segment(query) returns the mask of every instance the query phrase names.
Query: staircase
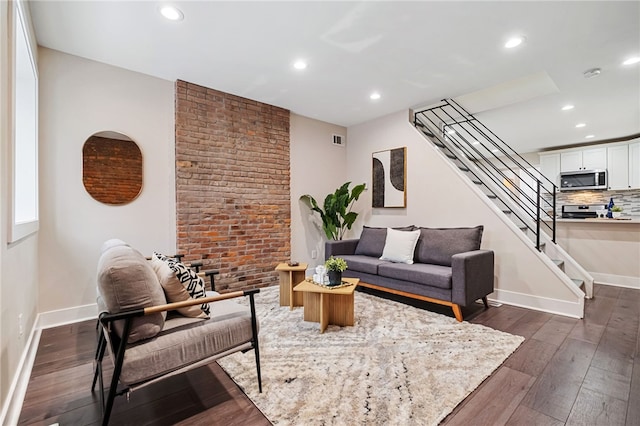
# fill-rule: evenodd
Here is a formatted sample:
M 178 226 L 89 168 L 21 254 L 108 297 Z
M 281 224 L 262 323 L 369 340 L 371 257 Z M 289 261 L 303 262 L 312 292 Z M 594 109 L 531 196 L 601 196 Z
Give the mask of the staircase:
M 518 228 L 524 233 L 532 248 L 558 267 L 558 273 L 566 285 L 578 287 L 585 292 L 588 299 L 593 296 L 593 277 L 562 249 L 556 242 L 556 186 L 476 118 L 453 100 L 447 99 L 434 106 L 414 112 L 414 126 L 439 149 L 440 153 L 451 162 L 486 195 L 488 202 L 492 203 Z

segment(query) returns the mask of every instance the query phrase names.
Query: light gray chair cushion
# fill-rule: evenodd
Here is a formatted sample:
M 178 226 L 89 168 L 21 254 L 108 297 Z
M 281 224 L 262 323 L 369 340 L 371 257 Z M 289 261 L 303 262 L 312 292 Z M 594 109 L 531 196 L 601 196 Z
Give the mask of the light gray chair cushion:
M 424 284 L 432 287 L 436 287 L 444 289 L 452 289 L 452 268 L 444 266 L 418 263 L 409 264 L 386 263 L 378 266 L 378 275 L 389 278 Z
M 166 321 L 165 327 L 157 336 L 152 339 L 129 346 L 126 351 L 120 381 L 124 384 L 131 385 L 166 374 L 177 369 L 223 352 L 251 341 L 252 337 L 251 318 L 250 309 L 231 300 L 225 300 L 212 303 L 212 317 L 207 320 L 195 318 L 189 318 L 177 316 Z
M 119 239 L 110 239 L 106 241 L 102 245 L 101 249 L 101 253 L 103 253 L 107 250 L 112 247 L 121 246 L 130 246 L 127 243 Z
M 110 314 L 118 313 L 123 311 L 167 304 L 163 290 L 153 269 L 143 255 L 133 248 L 126 245 L 109 245 L 99 258 L 97 275 L 99 291 Z M 129 342 L 133 342 L 155 336 L 162 330 L 166 314 L 163 312 L 133 319 Z M 117 334 L 122 335 L 124 321 L 119 321 L 114 324 Z
M 415 261 L 421 263 L 449 266 L 452 264 L 451 257 L 456 254 L 480 249 L 483 227 L 483 225 L 471 228 L 419 228 L 421 232 L 415 251 Z

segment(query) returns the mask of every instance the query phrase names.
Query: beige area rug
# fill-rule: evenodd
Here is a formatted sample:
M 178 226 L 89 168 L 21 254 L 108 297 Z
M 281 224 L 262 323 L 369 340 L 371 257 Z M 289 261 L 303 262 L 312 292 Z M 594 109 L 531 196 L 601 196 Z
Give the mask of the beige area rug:
M 260 352 L 264 393 L 258 393 L 254 352 L 238 353 L 217 361 L 272 423 L 282 425 L 436 425 L 443 419 L 520 345 L 524 338 L 466 322 L 459 323 L 455 319 L 359 292 L 355 293 L 355 327 L 329 326 L 324 334 L 319 334 L 319 324 L 303 321 L 303 308 L 280 307 L 278 287 L 265 288 L 256 297 L 256 308 L 260 323 Z

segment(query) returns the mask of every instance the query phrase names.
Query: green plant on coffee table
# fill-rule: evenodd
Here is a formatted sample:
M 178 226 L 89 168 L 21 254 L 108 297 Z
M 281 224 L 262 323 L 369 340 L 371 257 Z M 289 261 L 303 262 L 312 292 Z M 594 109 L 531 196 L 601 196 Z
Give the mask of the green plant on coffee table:
M 331 256 L 330 258 L 326 260 L 325 264 L 325 268 L 329 271 L 335 271 L 342 272 L 348 268 L 346 261 L 342 258 L 336 257 Z
M 622 212 L 623 210 L 624 209 L 620 206 L 614 205 L 611 209 L 612 212 Z
M 323 229 L 328 239 L 338 240 L 342 240 L 345 230 L 350 230 L 358 215 L 358 213 L 351 211 L 353 204 L 365 189 L 365 184 L 355 185 L 350 192 L 348 187 L 352 182 L 346 182 L 332 194 L 328 194 L 324 201 L 324 211 L 310 194 L 301 195 L 300 199 L 306 202 L 312 210 L 318 212 L 321 216 Z

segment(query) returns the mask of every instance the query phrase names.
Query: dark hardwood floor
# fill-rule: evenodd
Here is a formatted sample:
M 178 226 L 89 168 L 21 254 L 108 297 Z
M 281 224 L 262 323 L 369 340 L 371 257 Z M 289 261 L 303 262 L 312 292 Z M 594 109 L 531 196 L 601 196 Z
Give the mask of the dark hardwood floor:
M 443 421 L 443 425 L 613 425 L 640 426 L 640 290 L 635 290 L 597 285 L 594 299 L 586 301 L 586 319 L 578 320 L 505 305 L 484 310 L 480 305 L 464 311 L 466 320 L 526 337 L 525 342 L 500 368 L 471 394 Z M 98 423 L 100 418 L 99 396 L 90 392 L 95 341 L 95 321 L 80 323 L 43 330 L 20 418 L 20 424 L 39 425 L 86 425 Z M 129 402 L 125 396 L 116 398 L 111 424 L 198 425 L 268 425 L 268 421 L 216 363 L 206 366 L 150 386 L 131 394 Z M 425 303 L 426 308 L 452 316 L 451 310 Z M 422 302 L 406 301 L 418 305 Z

